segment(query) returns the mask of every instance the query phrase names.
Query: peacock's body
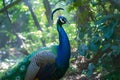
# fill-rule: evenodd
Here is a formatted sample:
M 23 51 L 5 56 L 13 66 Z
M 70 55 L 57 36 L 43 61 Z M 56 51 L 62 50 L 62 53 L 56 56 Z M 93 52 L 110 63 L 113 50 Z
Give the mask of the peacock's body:
M 67 22 L 66 18 L 62 16 L 59 16 L 58 20 L 57 21 L 57 29 L 59 36 L 59 45 L 57 46 L 53 46 L 45 48 L 43 48 L 35 52 L 34 52 L 28 56 L 20 63 L 15 67 L 12 69 L 6 72 L 6 73 L 0 80 L 58 80 L 64 75 L 67 70 L 69 66 L 70 52 L 71 54 L 70 49 L 70 45 L 68 37 L 62 26 L 64 24 Z M 58 10 L 62 9 L 63 8 L 59 8 L 57 9 L 53 12 L 53 13 L 57 11 Z

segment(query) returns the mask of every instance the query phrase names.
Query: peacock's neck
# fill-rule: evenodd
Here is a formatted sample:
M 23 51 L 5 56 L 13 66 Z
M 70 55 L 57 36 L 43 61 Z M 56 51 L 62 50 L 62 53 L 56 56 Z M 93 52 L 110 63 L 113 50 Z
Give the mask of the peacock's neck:
M 71 54 L 70 49 L 70 45 L 68 37 L 62 26 L 63 25 L 57 24 L 57 28 L 59 36 L 59 43 L 57 56 L 56 60 L 56 64 L 59 66 L 63 66 L 64 67 L 69 66 L 70 52 Z

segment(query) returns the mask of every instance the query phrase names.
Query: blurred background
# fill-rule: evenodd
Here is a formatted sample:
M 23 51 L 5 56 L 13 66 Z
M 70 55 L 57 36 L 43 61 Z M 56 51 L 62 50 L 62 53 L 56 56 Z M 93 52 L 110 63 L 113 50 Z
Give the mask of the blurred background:
M 26 56 L 40 48 L 53 45 L 58 44 L 58 36 L 56 28 L 56 22 L 58 15 L 62 15 L 66 17 L 70 23 L 71 24 L 66 24 L 65 23 L 64 28 L 68 35 L 70 41 L 72 54 L 71 56 L 70 63 L 70 67 L 66 74 L 61 80 L 107 80 L 120 80 L 120 46 L 120 0 L 66 0 L 0 0 L 0 66 L 0 76 L 2 76 L 2 73 L 9 69 L 14 65 L 19 62 Z M 51 12 L 58 7 L 64 8 L 65 10 L 64 11 L 60 11 L 55 14 L 54 13 L 54 18 L 52 22 L 51 17 Z

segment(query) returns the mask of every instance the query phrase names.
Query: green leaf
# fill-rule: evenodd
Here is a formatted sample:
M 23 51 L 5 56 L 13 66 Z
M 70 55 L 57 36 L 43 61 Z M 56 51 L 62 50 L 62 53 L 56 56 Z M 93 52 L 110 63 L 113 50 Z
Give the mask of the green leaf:
M 119 21 L 115 20 L 111 22 L 108 26 L 104 27 L 103 28 L 102 30 L 104 34 L 104 37 L 108 39 L 111 37 L 114 31 L 114 29 L 118 22 Z
M 88 67 L 87 70 L 88 68 L 87 75 L 89 77 L 92 75 L 95 68 L 95 65 L 93 63 L 89 63 Z
M 108 42 L 108 44 L 103 45 L 102 50 L 103 51 L 109 48 L 111 46 Z
M 99 46 L 94 43 L 90 43 L 90 47 L 89 45 L 90 49 L 91 50 L 95 52 L 98 50 Z
M 120 53 L 120 45 L 114 45 L 110 48 L 113 49 L 113 53 L 111 54 L 115 55 L 119 55 Z
M 100 13 L 96 16 L 98 19 L 95 23 L 95 25 L 101 25 L 106 22 L 106 21 L 114 18 L 117 19 L 118 18 L 119 20 L 118 16 L 119 18 L 120 16 L 119 14 L 110 14 L 106 16 L 101 16 L 104 14 Z
M 80 32 L 79 37 L 80 39 L 84 38 L 85 33 L 84 32 Z
M 88 50 L 88 48 L 86 44 L 83 44 L 79 46 L 79 51 L 80 55 L 85 56 L 87 54 Z

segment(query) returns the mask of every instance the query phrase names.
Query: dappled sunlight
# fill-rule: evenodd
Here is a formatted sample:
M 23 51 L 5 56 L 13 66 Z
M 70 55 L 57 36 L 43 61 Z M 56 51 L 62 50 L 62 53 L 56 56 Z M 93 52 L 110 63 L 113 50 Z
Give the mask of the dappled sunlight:
M 59 34 L 57 30 L 57 20 L 62 24 L 66 21 L 64 18 L 58 18 L 60 15 L 65 17 L 69 22 L 70 23 L 62 25 L 65 31 L 66 32 L 69 39 L 71 50 L 67 52 L 71 51 L 70 61 L 70 66 L 68 70 L 64 76 L 61 80 L 120 80 L 120 24 L 120 1 L 118 0 L 0 0 L 0 77 L 8 70 L 13 69 L 13 73 L 14 72 L 18 71 L 18 74 L 17 73 L 12 76 L 11 77 L 15 79 L 22 78 L 25 74 L 24 70 L 25 70 L 26 65 L 28 68 L 29 60 L 34 57 L 36 53 L 39 53 L 44 50 L 48 51 L 48 47 L 59 45 Z M 42 57 L 43 63 L 39 62 L 39 59 L 37 65 L 39 65 L 43 67 L 46 63 L 45 60 L 49 58 L 46 57 L 50 57 L 50 60 L 47 62 L 51 61 L 51 58 L 48 53 L 44 60 L 43 54 Z M 16 66 L 20 61 L 24 61 L 20 64 L 19 68 L 22 68 L 23 72 L 21 77 L 21 75 L 18 70 L 14 70 L 12 67 Z M 57 8 L 64 8 L 64 10 L 60 10 L 55 13 L 53 17 L 53 20 L 51 20 L 51 12 Z M 4 77 L 7 78 L 8 74 Z M 57 52 L 57 50 L 56 50 L 52 52 Z M 65 47 L 65 50 L 67 48 L 69 47 Z M 38 66 L 34 68 L 37 68 L 38 70 Z M 19 74 L 20 76 L 15 76 Z M 64 42 L 64 44 L 66 43 L 68 42 Z M 52 58 L 53 60 L 53 56 L 52 54 Z M 33 59 L 33 63 L 35 63 L 34 61 Z M 66 39 L 62 40 L 65 41 Z M 53 48 L 52 47 L 51 52 Z M 22 59 L 25 58 L 24 60 Z M 57 61 L 60 62 L 62 61 Z M 31 68 L 30 71 L 32 70 Z
M 15 61 L 13 60 L 6 60 L 5 62 L 1 62 L 0 64 L 1 66 L 0 67 L 0 71 L 3 72 L 11 67 L 15 64 Z

